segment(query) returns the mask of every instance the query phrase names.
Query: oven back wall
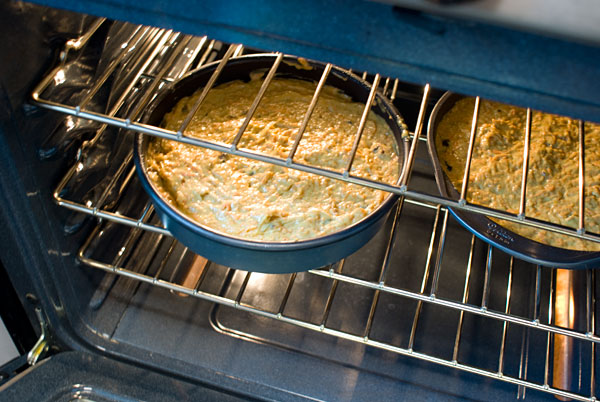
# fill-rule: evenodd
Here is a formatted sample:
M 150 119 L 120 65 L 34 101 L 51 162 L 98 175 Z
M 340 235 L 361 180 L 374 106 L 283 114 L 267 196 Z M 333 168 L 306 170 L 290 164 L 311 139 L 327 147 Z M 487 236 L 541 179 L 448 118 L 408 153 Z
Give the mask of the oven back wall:
M 292 1 L 262 0 L 258 2 L 230 1 L 225 4 L 219 1 L 197 2 L 183 0 L 175 3 L 162 0 L 154 0 L 141 3 L 131 0 L 110 1 L 65 1 L 39 0 L 41 4 L 137 23 L 159 26 L 197 35 L 207 35 L 231 43 L 240 43 L 260 49 L 276 50 L 318 60 L 325 60 L 344 67 L 364 71 L 374 71 L 411 82 L 432 85 L 468 95 L 478 95 L 504 102 L 600 122 L 600 101 L 596 95 L 600 90 L 600 82 L 597 78 L 600 64 L 600 37 L 595 43 L 581 44 L 469 21 L 447 18 L 362 0 L 343 1 L 329 0 Z

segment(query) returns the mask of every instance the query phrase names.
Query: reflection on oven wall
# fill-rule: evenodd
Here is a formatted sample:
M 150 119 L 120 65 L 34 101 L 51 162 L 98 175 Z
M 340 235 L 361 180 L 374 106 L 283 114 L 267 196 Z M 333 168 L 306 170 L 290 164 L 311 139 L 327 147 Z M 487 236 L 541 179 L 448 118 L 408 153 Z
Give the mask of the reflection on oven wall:
M 0 323 L 0 365 L 3 365 L 15 358 L 19 356 L 19 354 L 13 341 L 2 320 Z
M 57 127 L 43 132 L 35 146 L 42 167 L 61 161 L 65 167 L 55 176 L 47 193 L 59 207 L 51 213 L 59 216 L 61 235 L 81 265 L 74 268 L 89 281 L 80 303 L 82 316 L 102 337 L 193 364 L 198 361 L 185 356 L 185 345 L 178 348 L 162 334 L 151 340 L 143 336 L 144 326 L 158 325 L 153 319 L 163 319 L 177 328 L 187 318 L 160 307 L 161 302 L 174 307 L 206 302 L 209 329 L 222 336 L 328 362 L 343 373 L 334 387 L 344 398 L 361 397 L 362 377 L 402 380 L 398 372 L 414 365 L 444 384 L 444 367 L 461 380 L 452 385 L 458 394 L 471 381 L 484 388 L 486 378 L 494 378 L 493 390 L 504 396 L 544 399 L 549 393 L 585 400 L 595 395 L 595 276 L 593 271 L 578 271 L 570 281 L 572 305 L 581 309 L 579 322 L 557 324 L 560 272 L 510 257 L 467 232 L 451 218 L 449 207 L 461 207 L 437 194 L 424 134 L 426 118 L 443 91 L 382 76 L 377 89 L 394 103 L 408 125 L 413 160 L 409 160 L 410 177 L 406 190 L 395 185 L 384 188 L 404 196 L 382 229 L 363 249 L 333 265 L 296 274 L 266 275 L 235 270 L 202 260 L 176 240 L 164 227 L 137 180 L 131 158 L 131 133 L 125 129 L 140 130 L 133 112 L 186 72 L 221 59 L 229 48 L 231 58 L 258 52 L 251 48 L 154 28 L 94 19 L 78 38 L 92 42 L 97 32 L 116 39 L 99 42 L 111 52 L 97 54 L 92 66 L 84 66 L 86 46 L 68 51 L 43 80 L 49 85 L 36 96 L 35 105 L 60 111 Z M 559 335 L 569 340 L 567 361 L 557 351 Z M 372 84 L 375 74 L 354 72 Z M 427 386 L 427 382 L 407 375 L 411 384 Z M 170 332 L 169 325 L 158 324 L 162 333 Z M 559 370 L 567 381 L 555 382 Z M 355 180 L 341 175 L 335 179 Z

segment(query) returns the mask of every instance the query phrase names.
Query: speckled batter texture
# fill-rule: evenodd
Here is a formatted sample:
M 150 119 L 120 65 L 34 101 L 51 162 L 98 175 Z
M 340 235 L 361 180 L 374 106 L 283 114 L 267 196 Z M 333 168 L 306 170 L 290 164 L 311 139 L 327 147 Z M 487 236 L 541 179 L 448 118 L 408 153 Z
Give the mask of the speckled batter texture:
M 149 144 L 147 158 L 148 174 L 166 200 L 197 222 L 228 235 L 259 241 L 295 241 L 313 238 L 335 232 L 361 220 L 376 209 L 387 198 L 388 193 L 331 179 L 163 139 L 154 139 Z M 284 158 L 288 155 L 316 87 L 316 83 L 275 77 L 237 147 Z M 341 171 L 345 166 L 354 141 L 364 104 L 355 102 L 335 88 L 325 86 L 293 161 Z M 228 144 L 235 137 L 262 82 L 255 78 L 248 83 L 237 81 L 224 84 L 212 89 L 187 128 L 185 135 Z M 350 174 L 392 184 L 398 181 L 400 170 L 397 144 L 390 128 L 380 116 L 371 111 Z M 200 91 L 182 100 L 164 118 L 163 127 L 176 131 L 199 95 Z
M 578 198 L 579 190 L 579 142 L 578 121 L 565 117 L 534 111 L 532 115 L 532 125 L 526 200 L 526 216 L 577 228 L 579 216 Z M 481 101 L 475 145 L 470 173 L 467 198 L 469 202 L 515 213 L 519 212 L 526 119 L 526 109 L 488 101 Z M 436 145 L 442 168 L 459 192 L 462 185 L 474 106 L 474 98 L 466 98 L 457 102 L 441 120 L 436 133 Z M 585 123 L 585 226 L 587 231 L 600 233 L 600 124 Z M 593 251 L 600 250 L 600 244 L 505 221 L 497 220 L 502 226 L 525 237 L 545 244 L 562 248 Z

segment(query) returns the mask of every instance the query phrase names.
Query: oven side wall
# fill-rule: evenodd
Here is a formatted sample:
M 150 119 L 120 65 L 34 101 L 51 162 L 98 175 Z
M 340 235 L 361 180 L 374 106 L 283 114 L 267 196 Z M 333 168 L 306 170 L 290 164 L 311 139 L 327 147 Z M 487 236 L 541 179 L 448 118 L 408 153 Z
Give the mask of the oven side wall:
M 83 298 L 86 292 L 85 283 L 69 273 L 75 271 L 75 257 L 67 242 L 59 236 L 60 226 L 56 215 L 58 207 L 51 201 L 51 188 L 55 185 L 56 173 L 62 169 L 63 161 L 53 161 L 43 169 L 35 151 L 44 134 L 57 123 L 59 116 L 33 108 L 27 103 L 33 86 L 50 66 L 54 58 L 52 41 L 60 42 L 61 32 L 49 31 L 53 12 L 43 8 L 18 3 L 2 4 L 0 16 L 0 28 L 2 39 L 0 49 L 4 62 L 0 64 L 0 206 L 0 244 L 0 257 L 33 326 L 38 333 L 40 328 L 34 309 L 40 308 L 54 332 L 59 332 L 53 341 L 59 346 L 72 348 L 77 344 L 69 317 L 80 317 L 79 303 L 65 304 L 60 290 L 54 286 L 57 280 L 65 284 L 80 283 Z M 63 27 L 70 30 L 76 24 L 77 16 L 70 14 L 64 14 Z M 68 297 L 73 297 L 71 285 L 61 290 L 68 292 Z

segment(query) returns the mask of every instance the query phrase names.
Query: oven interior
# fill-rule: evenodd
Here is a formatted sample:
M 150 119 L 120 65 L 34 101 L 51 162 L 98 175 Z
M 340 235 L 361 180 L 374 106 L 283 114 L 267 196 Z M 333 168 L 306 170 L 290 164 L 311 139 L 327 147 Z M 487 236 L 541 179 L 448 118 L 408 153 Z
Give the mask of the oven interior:
M 4 150 L 15 162 L 5 175 L 17 172 L 20 184 L 12 191 L 26 194 L 28 207 L 20 230 L 31 230 L 20 248 L 41 244 L 30 258 L 43 264 L 11 275 L 17 289 L 31 289 L 23 303 L 49 319 L 53 344 L 60 349 L 89 350 L 184 379 L 211 384 L 250 397 L 280 400 L 308 399 L 339 400 L 397 399 L 552 400 L 554 395 L 580 400 L 596 400 L 596 343 L 600 338 L 595 327 L 597 276 L 593 270 L 570 271 L 571 303 L 576 318 L 569 328 L 556 322 L 557 282 L 564 272 L 515 259 L 476 238 L 453 219 L 447 207 L 453 203 L 439 198 L 426 145 L 425 130 L 433 106 L 445 91 L 443 86 L 416 85 L 394 76 L 352 71 L 368 81 L 379 80 L 378 89 L 394 103 L 411 131 L 410 179 L 401 190 L 401 198 L 384 227 L 365 247 L 336 264 L 311 271 L 281 275 L 250 273 L 209 262 L 199 270 L 199 259 L 165 230 L 137 179 L 132 159 L 134 131 L 144 129 L 136 123 L 155 94 L 186 73 L 222 58 L 264 52 L 250 47 L 164 29 L 79 15 L 75 29 L 63 29 L 61 42 L 31 45 L 31 55 L 41 63 L 20 73 L 36 78 L 11 94 L 13 127 L 4 128 Z M 570 352 L 566 360 L 558 355 L 556 345 L 567 338 Z M 39 17 L 46 9 L 26 5 L 25 19 Z M 40 40 L 30 31 L 26 41 Z M 18 257 L 3 256 L 6 265 Z M 29 97 L 21 106 L 19 96 Z M 8 223 L 20 217 L 3 218 Z

